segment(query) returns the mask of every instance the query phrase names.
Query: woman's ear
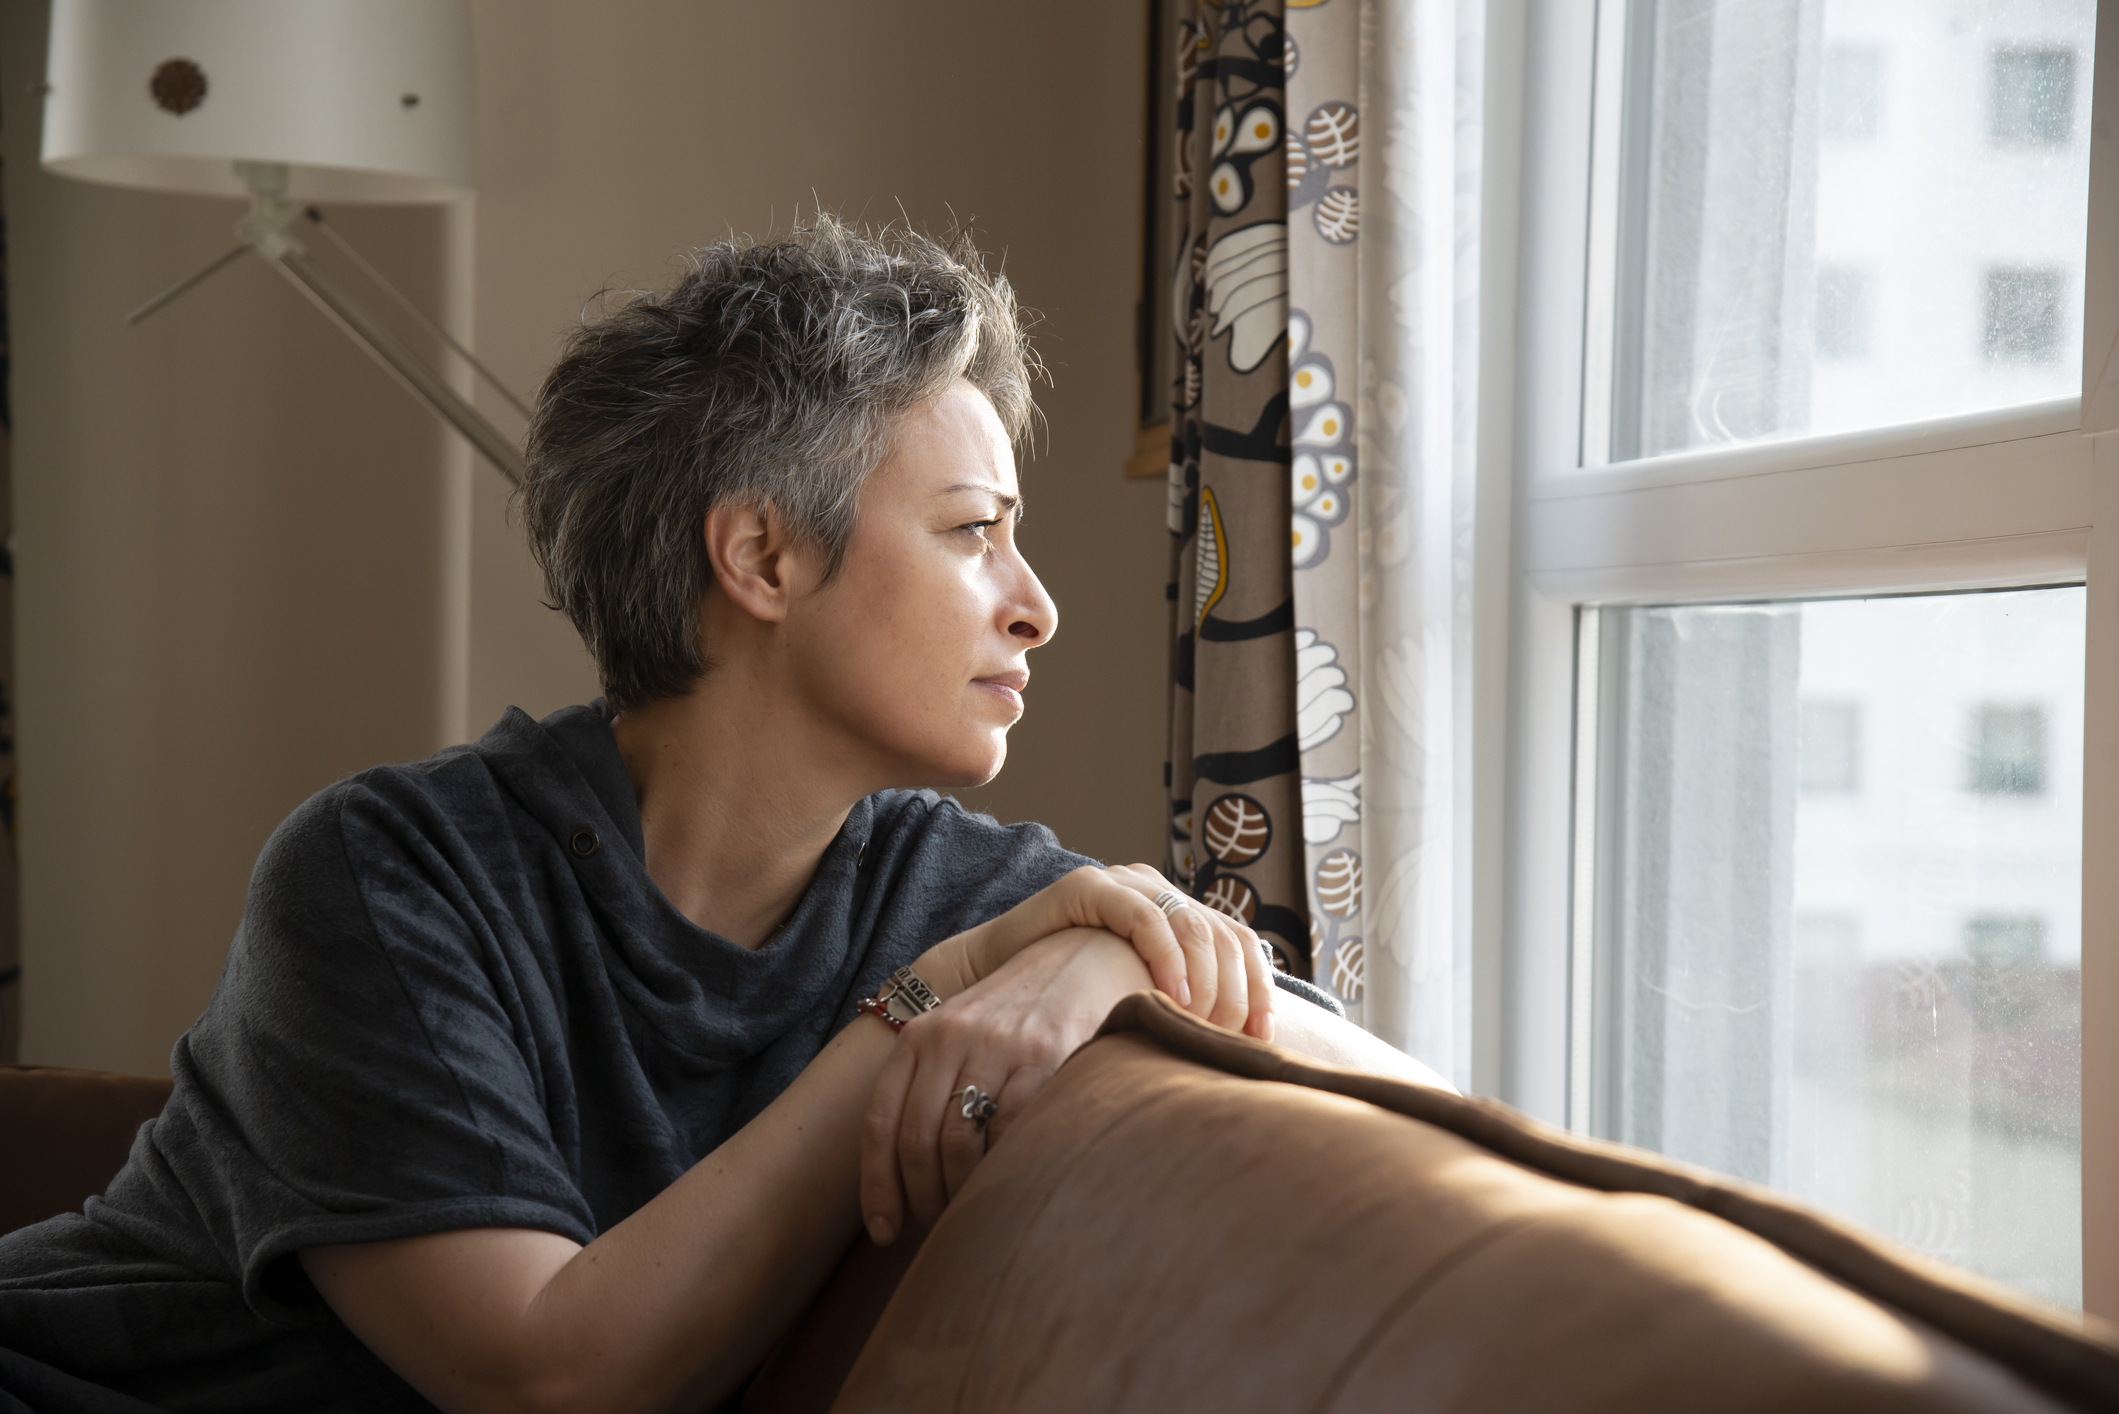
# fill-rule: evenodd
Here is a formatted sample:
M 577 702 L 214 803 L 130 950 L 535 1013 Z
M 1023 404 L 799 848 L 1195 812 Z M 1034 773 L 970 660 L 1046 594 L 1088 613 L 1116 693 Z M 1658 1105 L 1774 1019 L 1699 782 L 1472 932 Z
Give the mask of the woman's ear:
M 734 605 L 762 622 L 780 622 L 785 616 L 794 590 L 790 549 L 783 522 L 774 507 L 723 503 L 708 513 L 702 531 L 718 589 Z

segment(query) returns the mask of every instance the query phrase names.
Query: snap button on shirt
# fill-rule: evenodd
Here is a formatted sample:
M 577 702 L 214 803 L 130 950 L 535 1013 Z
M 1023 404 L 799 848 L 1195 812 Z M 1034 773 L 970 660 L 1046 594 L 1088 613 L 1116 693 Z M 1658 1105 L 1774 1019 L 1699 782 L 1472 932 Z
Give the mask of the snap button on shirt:
M 585 827 L 575 831 L 571 837 L 570 848 L 576 856 L 585 859 L 595 854 L 600 842 L 596 832 Z

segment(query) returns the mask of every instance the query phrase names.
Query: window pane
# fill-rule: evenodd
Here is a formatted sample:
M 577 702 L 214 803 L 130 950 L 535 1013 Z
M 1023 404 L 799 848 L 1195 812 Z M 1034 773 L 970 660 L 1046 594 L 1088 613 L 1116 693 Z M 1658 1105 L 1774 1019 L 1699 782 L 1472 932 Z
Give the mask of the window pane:
M 2085 594 L 2068 588 L 1999 593 L 1601 611 L 1597 676 L 1595 931 L 1587 954 L 1594 1009 L 1589 1126 L 1597 1133 L 1777 1187 L 1919 1249 L 2064 1305 L 2080 1306 L 2080 841 Z
M 1632 0 L 1624 7 L 1624 93 L 1599 116 L 1620 126 L 1618 171 L 1597 174 L 1616 191 L 1616 265 L 1610 280 L 1611 386 L 1588 391 L 1609 401 L 1609 448 L 1590 448 L 1591 460 L 1621 461 L 1700 447 L 1889 425 L 2070 395 L 2078 391 L 2094 0 L 1817 0 Z

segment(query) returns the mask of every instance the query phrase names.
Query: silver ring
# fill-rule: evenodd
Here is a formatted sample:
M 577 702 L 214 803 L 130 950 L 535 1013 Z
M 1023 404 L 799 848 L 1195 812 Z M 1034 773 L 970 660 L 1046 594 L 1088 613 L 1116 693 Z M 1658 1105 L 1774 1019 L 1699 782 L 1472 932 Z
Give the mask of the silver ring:
M 1167 917 L 1173 917 L 1179 909 L 1187 906 L 1190 901 L 1184 896 L 1171 889 L 1166 888 L 1157 895 L 1153 902 Z
M 997 1112 L 997 1101 L 974 1085 L 967 1085 L 962 1092 L 961 1115 L 971 1121 L 979 1131 L 984 1132 L 988 1124 Z

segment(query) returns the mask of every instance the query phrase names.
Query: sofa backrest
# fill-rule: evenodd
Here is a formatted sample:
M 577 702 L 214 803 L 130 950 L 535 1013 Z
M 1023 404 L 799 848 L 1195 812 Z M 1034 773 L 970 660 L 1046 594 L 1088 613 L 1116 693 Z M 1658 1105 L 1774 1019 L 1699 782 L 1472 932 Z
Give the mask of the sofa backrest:
M 1076 1053 L 974 1174 L 915 1257 L 841 1389 L 833 1409 L 1097 1409 L 2037 1410 L 2119 1407 L 2119 1351 L 2109 1332 L 1916 1256 L 1766 1192 L 1634 1151 L 1568 1136 L 1494 1104 L 1320 1066 L 1198 1022 L 1146 993 L 1120 1007 L 1100 1039 Z
M 79 1211 L 87 1197 L 101 1194 L 125 1161 L 140 1125 L 159 1114 L 173 1087 L 169 1079 L 53 1067 L 0 1064 L 0 1178 L 0 1234 L 67 1211 Z

